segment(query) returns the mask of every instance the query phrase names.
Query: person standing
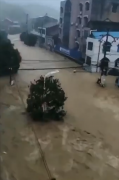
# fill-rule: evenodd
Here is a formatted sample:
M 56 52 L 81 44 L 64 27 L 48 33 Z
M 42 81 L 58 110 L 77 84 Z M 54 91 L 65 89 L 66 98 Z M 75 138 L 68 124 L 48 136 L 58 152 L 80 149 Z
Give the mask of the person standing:
M 105 57 L 100 61 L 100 64 L 99 65 L 101 73 L 100 76 L 97 81 L 97 84 L 99 84 L 103 86 L 105 85 L 106 78 L 109 66 L 109 59 Z

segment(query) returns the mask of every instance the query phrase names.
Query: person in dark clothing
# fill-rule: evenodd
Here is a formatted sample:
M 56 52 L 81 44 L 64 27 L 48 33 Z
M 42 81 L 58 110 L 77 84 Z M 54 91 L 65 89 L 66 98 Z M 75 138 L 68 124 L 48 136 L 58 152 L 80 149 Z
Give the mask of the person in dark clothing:
M 98 84 L 102 85 L 103 86 L 104 86 L 105 80 L 105 76 L 107 75 L 109 64 L 109 59 L 105 57 L 101 60 L 101 61 L 99 65 L 101 72 L 100 78 L 98 78 L 97 83 Z

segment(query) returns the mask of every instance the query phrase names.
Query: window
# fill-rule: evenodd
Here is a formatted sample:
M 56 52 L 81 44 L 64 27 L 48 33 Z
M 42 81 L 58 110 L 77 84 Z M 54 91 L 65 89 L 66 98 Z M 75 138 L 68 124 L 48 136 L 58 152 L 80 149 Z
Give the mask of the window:
M 88 50 L 91 50 L 92 52 L 93 48 L 93 42 L 88 42 Z
M 78 19 L 79 24 L 81 25 L 82 21 L 82 18 L 80 16 Z
M 88 23 L 88 17 L 84 17 L 84 27 L 87 27 Z
M 119 52 L 119 43 L 117 46 L 117 52 Z
M 59 32 L 61 35 L 62 30 L 63 29 L 59 28 Z
M 37 30 L 39 31 L 37 32 L 42 33 L 42 30 L 40 29 Z
M 91 57 L 87 56 L 86 59 L 86 63 L 87 65 L 91 65 Z
M 77 30 L 77 37 L 80 37 L 80 30 Z
M 89 35 L 89 31 L 88 30 L 84 30 L 84 38 L 87 38 Z
M 60 8 L 60 13 L 63 13 L 63 7 Z
M 90 7 L 90 6 L 89 2 L 86 2 L 85 5 L 85 10 L 88 11 L 89 11 Z
M 60 18 L 60 24 L 62 24 L 62 18 Z
M 115 13 L 117 12 L 118 4 L 117 3 L 113 3 L 112 6 L 112 12 Z
M 41 30 L 42 34 L 45 34 L 45 30 L 43 29 Z
M 119 69 L 119 57 L 115 62 L 115 67 L 118 67 Z
M 79 48 L 79 43 L 77 42 L 75 42 L 75 49 L 78 50 Z
M 83 4 L 81 2 L 79 5 L 79 10 L 82 11 L 83 11 Z

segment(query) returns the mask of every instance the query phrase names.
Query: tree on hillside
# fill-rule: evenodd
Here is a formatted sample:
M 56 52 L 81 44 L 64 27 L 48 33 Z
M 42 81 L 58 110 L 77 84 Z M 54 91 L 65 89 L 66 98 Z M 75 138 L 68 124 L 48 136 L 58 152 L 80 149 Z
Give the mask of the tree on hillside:
M 28 95 L 27 104 L 27 111 L 31 116 L 33 119 L 34 120 L 40 120 L 38 121 L 47 120 L 62 120 L 66 113 L 63 108 L 64 108 L 64 104 L 67 98 L 65 95 L 65 93 L 61 87 L 61 85 L 58 79 L 54 79 L 52 75 L 52 77 L 48 77 L 45 79 L 42 75 L 39 80 L 35 81 L 33 82 L 35 83 L 31 83 L 30 88 L 30 94 Z

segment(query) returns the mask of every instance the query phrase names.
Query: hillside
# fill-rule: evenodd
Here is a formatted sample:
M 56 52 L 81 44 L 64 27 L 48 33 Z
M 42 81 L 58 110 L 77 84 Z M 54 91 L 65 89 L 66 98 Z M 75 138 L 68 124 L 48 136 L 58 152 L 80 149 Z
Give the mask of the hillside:
M 48 15 L 53 17 L 57 19 L 59 18 L 59 11 L 58 11 L 53 8 L 46 6 L 38 4 L 30 4 L 26 5 L 23 7 L 26 12 L 31 16 L 29 17 L 35 17 L 45 15 L 47 12 Z
M 0 19 L 2 19 L 6 18 L 6 17 L 11 19 L 14 20 L 18 21 L 23 22 L 26 20 L 26 13 L 30 14 L 29 15 L 29 17 L 35 17 L 45 15 L 46 13 L 50 16 L 54 17 L 58 19 L 59 15 L 59 12 L 51 7 L 46 6 L 38 4 L 23 4 L 25 5 L 21 4 L 21 5 L 5 2 L 0 2 Z
M 7 17 L 8 18 L 9 18 L 15 21 L 19 20 L 20 21 L 24 21 L 26 15 L 24 9 L 21 7 L 17 5 L 3 2 L 0 2 L 0 18 L 1 20 Z

